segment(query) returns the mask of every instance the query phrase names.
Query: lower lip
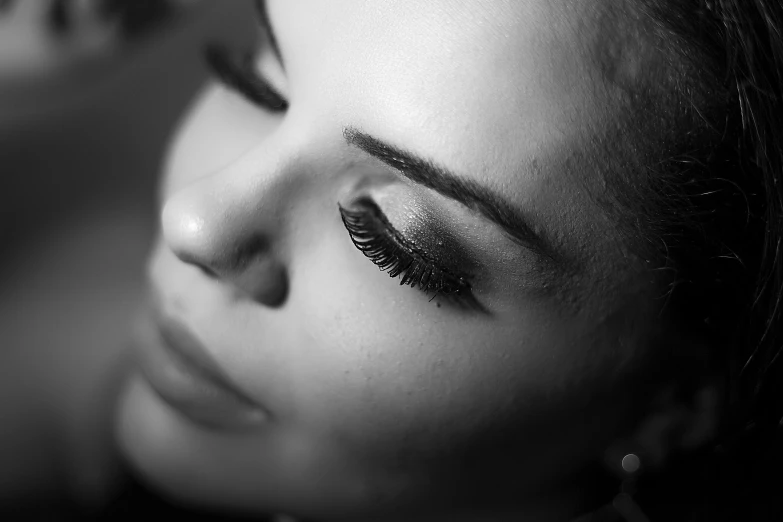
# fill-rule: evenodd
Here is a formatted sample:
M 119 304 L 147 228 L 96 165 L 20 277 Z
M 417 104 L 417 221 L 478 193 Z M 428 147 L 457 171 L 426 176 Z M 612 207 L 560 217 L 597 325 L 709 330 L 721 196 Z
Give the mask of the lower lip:
M 135 336 L 141 374 L 156 394 L 167 404 L 190 421 L 202 427 L 215 430 L 251 429 L 265 423 L 267 416 L 264 410 L 249 402 L 232 391 L 204 377 L 194 365 L 167 345 L 152 320 L 144 320 Z

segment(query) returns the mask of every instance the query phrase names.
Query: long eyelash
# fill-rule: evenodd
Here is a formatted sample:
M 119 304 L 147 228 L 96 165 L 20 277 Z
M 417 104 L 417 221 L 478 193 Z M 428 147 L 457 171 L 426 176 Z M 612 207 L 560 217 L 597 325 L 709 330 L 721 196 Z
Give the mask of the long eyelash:
M 215 43 L 206 44 L 203 50 L 204 59 L 215 76 L 228 87 L 235 90 L 253 103 L 271 112 L 283 112 L 287 110 L 289 105 L 287 100 L 258 75 L 253 65 L 252 55 L 246 54 L 243 59 L 239 60 L 223 45 Z
M 377 266 L 391 277 L 401 276 L 400 284 L 418 288 L 426 294 L 434 293 L 432 299 L 440 295 L 457 298 L 475 305 L 470 283 L 467 276 L 457 274 L 439 266 L 423 252 L 399 234 L 392 226 L 377 206 L 372 201 L 363 201 L 364 210 L 350 210 L 338 205 L 343 222 L 355 246 Z

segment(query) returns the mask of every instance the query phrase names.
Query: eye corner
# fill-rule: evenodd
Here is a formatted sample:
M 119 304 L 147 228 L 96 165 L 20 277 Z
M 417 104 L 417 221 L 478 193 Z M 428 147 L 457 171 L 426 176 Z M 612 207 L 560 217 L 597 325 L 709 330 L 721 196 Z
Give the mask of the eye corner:
M 256 70 L 252 51 L 238 52 L 229 48 L 226 44 L 216 41 L 209 41 L 202 46 L 202 57 L 210 73 L 225 86 L 239 94 L 251 103 L 270 113 L 277 114 L 286 112 L 289 108 L 289 101 L 283 96 L 263 78 L 259 74 Z

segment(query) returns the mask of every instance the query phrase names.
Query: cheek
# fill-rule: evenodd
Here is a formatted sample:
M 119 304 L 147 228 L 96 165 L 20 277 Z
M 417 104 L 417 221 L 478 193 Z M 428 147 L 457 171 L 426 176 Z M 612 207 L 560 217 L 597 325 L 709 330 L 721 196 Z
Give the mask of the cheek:
M 315 205 L 310 210 L 321 217 L 302 215 L 303 222 L 322 224 L 318 230 L 299 228 L 292 265 L 292 288 L 284 327 L 279 325 L 285 353 L 280 364 L 290 376 L 290 404 L 299 419 L 359 455 L 371 458 L 398 453 L 419 453 L 446 458 L 468 448 L 485 446 L 486 440 L 504 432 L 508 443 L 538 445 L 555 426 L 567 425 L 574 395 L 590 394 L 592 383 L 582 377 L 587 353 L 578 341 L 587 330 L 582 322 L 559 319 L 554 306 L 534 300 L 515 312 L 514 317 L 487 317 L 463 313 L 444 302 L 440 308 L 426 296 L 381 272 L 353 247 L 335 209 L 320 209 Z M 593 352 L 593 364 L 603 364 Z M 575 390 L 574 383 L 583 381 L 581 390 Z

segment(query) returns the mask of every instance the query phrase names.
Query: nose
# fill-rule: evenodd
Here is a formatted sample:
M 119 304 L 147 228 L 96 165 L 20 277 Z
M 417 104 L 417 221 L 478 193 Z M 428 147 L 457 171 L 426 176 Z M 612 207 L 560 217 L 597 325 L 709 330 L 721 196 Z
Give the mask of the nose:
M 165 199 L 161 215 L 163 239 L 171 251 L 183 262 L 196 267 L 211 277 L 233 286 L 242 293 L 267 306 L 280 306 L 285 300 L 289 286 L 286 268 L 279 251 L 282 217 L 279 213 L 282 207 L 282 184 L 278 177 L 259 177 L 258 168 L 248 169 L 238 165 L 205 177 L 176 190 Z

